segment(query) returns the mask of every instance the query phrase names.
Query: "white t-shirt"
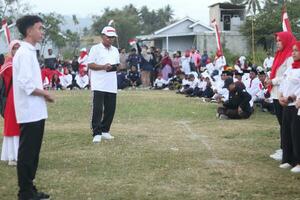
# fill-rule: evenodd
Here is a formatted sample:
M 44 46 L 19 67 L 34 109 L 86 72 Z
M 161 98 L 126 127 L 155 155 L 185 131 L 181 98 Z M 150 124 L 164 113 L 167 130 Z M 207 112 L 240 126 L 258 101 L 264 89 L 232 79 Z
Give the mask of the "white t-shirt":
M 16 117 L 18 123 L 27 123 L 39 121 L 48 117 L 47 110 L 46 102 L 44 97 L 31 95 L 35 89 L 39 89 L 43 90 L 43 84 L 42 80 L 40 67 L 37 59 L 36 52 L 36 48 L 29 43 L 25 42 L 22 42 L 20 47 L 16 53 L 13 59 L 13 80 L 14 101 Z
M 89 83 L 89 79 L 88 75 L 80 76 L 78 73 L 75 78 L 75 80 L 78 85 L 81 89 L 85 88 Z
M 274 59 L 273 57 L 267 57 L 264 61 L 263 65 L 265 69 L 271 69 L 272 65 L 273 65 Z
M 72 79 L 73 79 L 71 74 L 67 74 L 69 75 L 64 75 L 60 77 L 60 81 L 62 86 L 65 87 L 66 87 L 72 84 Z
M 117 93 L 117 79 L 116 72 L 107 72 L 104 70 L 95 71 L 90 69 L 91 73 L 90 75 L 91 77 L 91 90 L 94 91 L 99 91 L 113 93 Z M 91 49 L 89 55 L 88 62 L 89 64 L 94 63 L 100 65 L 104 65 L 108 63 L 112 65 L 121 63 L 120 62 L 120 58 L 119 54 L 118 49 L 112 46 L 109 49 L 105 47 L 101 42 L 100 44 L 94 45 Z
M 188 57 L 182 56 L 184 57 L 181 57 L 182 70 L 185 74 L 189 74 L 191 72 L 190 63 L 191 59 L 192 58 Z

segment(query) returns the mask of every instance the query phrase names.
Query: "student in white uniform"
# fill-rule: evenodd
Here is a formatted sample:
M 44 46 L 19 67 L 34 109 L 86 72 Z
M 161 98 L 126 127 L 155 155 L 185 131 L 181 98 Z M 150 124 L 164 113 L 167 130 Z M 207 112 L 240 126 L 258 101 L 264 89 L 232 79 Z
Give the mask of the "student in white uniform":
M 255 69 L 252 69 L 250 72 L 248 82 L 247 80 L 245 87 L 246 85 L 246 91 L 250 94 L 252 98 L 250 102 L 250 106 L 253 107 L 254 102 L 258 99 L 257 96 L 260 90 L 259 86 L 260 84 L 260 82 L 257 76 L 257 72 L 258 73 Z
M 13 81 L 15 110 L 17 122 L 19 123 L 21 132 L 20 137 L 20 144 L 18 152 L 18 158 L 17 169 L 19 190 L 18 197 L 19 200 L 37 199 L 48 199 L 50 196 L 44 193 L 38 192 L 33 182 L 35 178 L 36 172 L 38 167 L 39 157 L 44 132 L 45 120 L 48 117 L 46 101 L 53 102 L 53 98 L 47 91 L 43 90 L 43 86 L 40 67 L 38 61 L 35 45 L 39 42 L 41 42 L 44 34 L 43 31 L 43 22 L 41 18 L 37 16 L 27 15 L 17 20 L 16 25 L 20 33 L 24 36 L 24 40 L 21 44 L 21 46 L 13 58 Z
M 72 88 L 72 82 L 73 78 L 71 74 L 70 74 L 68 69 L 65 69 L 64 71 L 64 75 L 60 77 L 60 81 L 62 86 L 64 89 L 67 88 Z
M 269 53 L 268 51 L 267 56 L 264 61 L 263 64 L 264 69 L 268 71 L 270 70 L 272 66 L 274 61 L 274 57 L 271 56 L 270 51 Z
M 288 169 L 292 167 L 291 172 L 296 173 L 300 173 L 300 122 L 300 118 L 298 110 L 295 106 L 298 93 L 300 86 L 300 41 L 293 46 L 293 56 L 294 62 L 291 68 L 288 68 L 284 75 L 284 79 L 282 84 L 280 88 L 280 94 L 279 101 L 283 108 L 283 117 L 282 126 L 283 132 L 281 140 L 282 140 L 282 151 L 283 149 L 282 163 L 279 168 Z
M 277 49 L 274 60 L 273 65 L 271 69 L 270 78 L 267 82 L 268 87 L 268 91 L 270 94 L 273 101 L 275 113 L 280 127 L 280 138 L 282 138 L 282 107 L 279 102 L 279 87 L 283 79 L 283 75 L 289 66 L 290 67 L 293 62 L 292 53 L 292 47 L 293 45 L 296 41 L 295 37 L 290 33 L 288 32 L 280 32 L 276 33 L 276 41 Z M 270 157 L 276 160 L 280 161 L 282 158 L 282 151 L 283 150 L 280 149 L 276 150 L 274 154 L 270 155 Z M 280 146 L 282 148 L 282 143 L 281 141 Z
M 91 124 L 93 136 L 93 142 L 97 143 L 101 142 L 101 139 L 105 139 L 109 140 L 114 138 L 110 133 L 110 129 L 114 116 L 116 107 L 117 87 L 117 80 L 116 69 L 120 62 L 120 58 L 119 53 L 117 48 L 112 45 L 115 40 L 117 36 L 116 31 L 113 27 L 107 26 L 102 29 L 102 42 L 98 44 L 93 46 L 90 51 L 89 56 L 88 66 L 91 72 L 91 89 L 93 94 L 92 120 Z

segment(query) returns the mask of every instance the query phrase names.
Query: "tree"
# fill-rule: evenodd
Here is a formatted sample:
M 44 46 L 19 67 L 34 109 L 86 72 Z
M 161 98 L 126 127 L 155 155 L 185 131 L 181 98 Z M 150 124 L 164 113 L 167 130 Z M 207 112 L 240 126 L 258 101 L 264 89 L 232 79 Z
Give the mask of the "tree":
M 64 20 L 63 16 L 52 12 L 48 14 L 43 14 L 41 13 L 39 14 L 43 20 L 44 22 L 45 29 L 45 33 L 44 38 L 42 42 L 42 47 L 41 49 L 42 53 L 44 52 L 44 48 L 47 43 L 51 41 L 56 47 L 61 48 L 65 46 L 66 44 L 66 36 L 62 32 L 60 26 L 64 21 Z
M 265 6 L 261 12 L 257 14 L 256 18 L 255 27 L 255 44 L 258 45 L 263 46 L 265 50 L 272 49 L 274 45 L 274 33 L 282 31 L 282 20 L 281 22 L 282 6 L 279 4 L 282 2 L 278 1 L 278 6 Z M 288 14 L 294 35 L 300 39 L 299 27 L 297 27 L 297 23 L 299 19 L 300 7 L 300 0 L 294 0 L 286 3 Z M 251 33 L 251 19 L 247 18 L 246 22 L 241 29 L 241 31 L 246 37 L 250 39 Z
M 30 6 L 28 3 L 24 3 L 20 0 L 0 0 L 0 20 L 2 20 L 4 18 L 8 19 L 8 24 L 10 24 L 18 18 L 19 18 L 22 13 L 28 13 L 30 10 Z
M 122 10 L 118 9 L 110 10 L 109 8 L 105 8 L 104 13 L 102 16 L 98 16 L 94 17 L 94 22 L 92 26 L 93 30 L 98 34 L 100 35 L 103 27 L 107 26 L 110 20 L 114 20 L 113 26 L 116 28 L 118 36 L 118 43 L 120 44 L 116 44 L 120 47 L 128 47 L 128 40 L 133 37 L 140 33 L 140 29 L 138 11 L 132 4 L 125 6 Z

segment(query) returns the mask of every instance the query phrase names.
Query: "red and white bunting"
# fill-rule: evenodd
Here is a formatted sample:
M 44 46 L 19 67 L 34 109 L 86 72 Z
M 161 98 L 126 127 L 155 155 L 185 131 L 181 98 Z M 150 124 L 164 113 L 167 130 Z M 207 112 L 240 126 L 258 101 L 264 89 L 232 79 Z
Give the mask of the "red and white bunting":
M 11 40 L 10 35 L 10 31 L 8 27 L 6 19 L 3 19 L 2 22 L 2 28 L 4 32 L 6 39 L 7 44 L 9 45 L 9 44 Z
M 212 22 L 214 28 L 216 39 L 217 47 L 217 51 L 222 52 L 222 47 L 220 39 L 220 35 L 218 26 L 216 21 L 215 18 Z
M 292 34 L 292 31 L 290 23 L 287 12 L 286 7 L 284 4 L 282 11 L 282 28 L 284 32 L 291 32 Z

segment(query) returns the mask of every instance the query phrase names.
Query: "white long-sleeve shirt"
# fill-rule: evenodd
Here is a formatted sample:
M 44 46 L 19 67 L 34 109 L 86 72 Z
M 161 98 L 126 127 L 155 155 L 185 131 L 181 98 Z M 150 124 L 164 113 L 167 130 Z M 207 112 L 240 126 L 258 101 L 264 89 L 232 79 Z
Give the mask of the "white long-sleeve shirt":
M 271 92 L 271 98 L 276 99 L 280 98 L 279 97 L 279 87 L 281 83 L 283 80 L 283 76 L 286 70 L 291 66 L 293 62 L 293 58 L 291 57 L 290 57 L 285 60 L 285 61 L 278 69 L 276 73 L 275 79 L 274 77 L 272 80 L 272 84 L 273 84 Z
M 215 60 L 215 68 L 219 70 L 220 72 L 223 71 L 223 67 L 226 65 L 226 61 L 225 56 L 221 56 Z
M 297 96 L 299 95 L 300 81 L 300 69 L 293 69 L 292 67 L 288 67 L 288 68 L 285 73 L 284 73 L 282 82 L 280 86 L 279 91 L 284 97 L 295 96 L 293 95 Z M 295 104 L 295 102 L 294 102 L 287 104 L 290 106 L 294 106 Z
M 161 78 L 159 79 L 157 78 L 154 83 L 154 86 L 161 87 L 165 84 L 166 84 L 166 81 L 165 80 Z
M 26 42 L 22 42 L 20 47 L 16 53 L 13 59 L 13 81 L 14 101 L 17 123 L 26 123 L 39 121 L 48 117 L 46 102 L 44 97 L 31 95 L 35 89 L 39 89 L 43 90 L 43 84 L 42 80 L 40 67 L 37 59 L 36 52 L 36 48 L 31 44 Z
M 272 57 L 269 57 L 265 58 L 263 65 L 264 68 L 267 69 L 271 69 L 271 68 L 273 64 L 274 58 Z

